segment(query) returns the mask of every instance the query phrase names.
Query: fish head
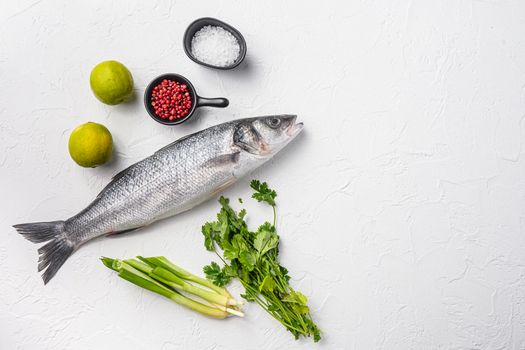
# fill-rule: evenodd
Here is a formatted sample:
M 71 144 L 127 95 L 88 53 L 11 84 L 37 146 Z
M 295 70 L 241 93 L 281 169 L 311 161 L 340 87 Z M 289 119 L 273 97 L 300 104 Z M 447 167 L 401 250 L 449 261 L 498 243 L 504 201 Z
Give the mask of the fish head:
M 243 150 L 257 156 L 269 157 L 278 152 L 283 148 L 299 134 L 303 128 L 303 123 L 296 123 L 297 115 L 275 115 L 271 116 L 266 116 L 248 119 L 238 125 L 234 134 L 234 143 Z

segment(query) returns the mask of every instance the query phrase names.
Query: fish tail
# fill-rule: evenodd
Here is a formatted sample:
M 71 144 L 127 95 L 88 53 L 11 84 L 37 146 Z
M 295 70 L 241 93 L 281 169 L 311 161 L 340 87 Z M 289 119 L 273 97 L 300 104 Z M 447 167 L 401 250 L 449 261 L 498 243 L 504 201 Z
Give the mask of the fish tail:
M 51 222 L 43 222 L 19 224 L 13 226 L 20 234 L 33 243 L 39 243 L 48 242 L 38 249 L 39 256 L 38 269 L 39 272 L 46 270 L 41 274 L 45 285 L 46 285 L 75 250 L 75 244 L 68 238 L 65 221 L 55 221 Z

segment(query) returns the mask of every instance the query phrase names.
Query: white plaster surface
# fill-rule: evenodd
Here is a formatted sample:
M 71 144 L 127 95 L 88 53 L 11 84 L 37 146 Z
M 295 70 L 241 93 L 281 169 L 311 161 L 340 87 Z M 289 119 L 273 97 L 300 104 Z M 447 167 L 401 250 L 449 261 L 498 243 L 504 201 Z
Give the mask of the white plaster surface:
M 50 1 L 4 0 L 0 3 L 0 349 L 525 349 L 525 1 L 340 1 L 336 2 L 274 1 Z M 278 189 L 278 227 L 282 240 L 282 263 L 289 268 L 294 286 L 308 296 L 313 316 L 325 333 L 317 346 L 310 341 L 298 341 L 255 305 L 248 305 L 246 319 L 209 320 L 120 280 L 96 259 L 101 256 L 165 255 L 196 273 L 215 257 L 204 249 L 199 225 L 212 218 L 218 206 L 214 201 L 136 233 L 93 241 L 72 256 L 45 288 L 36 270 L 37 246 L 21 238 L 9 225 L 21 222 L 65 219 L 83 208 L 116 172 L 179 137 L 228 119 L 276 113 L 297 113 L 306 126 L 303 136 L 269 164 L 253 174 Z M 232 101 L 228 109 L 204 109 L 195 121 L 174 129 L 152 122 L 140 101 L 146 83 L 163 72 L 178 72 L 191 79 L 202 96 L 226 96 Z M 249 43 L 246 63 L 234 71 L 215 71 L 195 65 L 182 51 L 182 32 L 193 19 L 205 16 L 217 17 L 239 28 Z M 68 158 L 67 139 L 74 126 L 89 121 L 104 123 L 113 133 L 116 149 L 114 162 L 99 169 L 82 169 Z M 133 71 L 137 98 L 131 103 L 113 107 L 98 103 L 88 87 L 90 68 L 105 59 L 118 59 Z M 272 214 L 266 208 L 248 200 L 247 178 L 225 192 L 233 198 L 244 197 L 254 223 Z

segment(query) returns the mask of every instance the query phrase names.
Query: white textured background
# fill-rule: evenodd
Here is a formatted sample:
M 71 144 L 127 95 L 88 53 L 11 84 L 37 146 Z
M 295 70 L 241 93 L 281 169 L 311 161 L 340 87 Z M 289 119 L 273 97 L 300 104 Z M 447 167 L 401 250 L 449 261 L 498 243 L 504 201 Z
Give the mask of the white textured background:
M 444 349 L 525 349 L 525 1 L 359 1 L 317 2 L 315 8 L 303 2 L 133 1 L 51 1 L 2 0 L 0 7 L 0 339 L 0 349 Z M 297 113 L 306 126 L 303 136 L 254 176 L 267 181 L 279 191 L 279 229 L 282 239 L 282 263 L 290 269 L 294 285 L 308 296 L 315 320 L 325 332 L 323 341 L 314 347 L 310 341 L 296 341 L 255 305 L 248 306 L 246 319 L 210 320 L 123 282 L 98 262 L 98 256 L 165 255 L 196 273 L 214 257 L 203 249 L 199 225 L 213 217 L 218 205 L 211 201 L 192 211 L 133 234 L 93 241 L 73 255 L 46 288 L 36 271 L 36 246 L 16 234 L 10 224 L 67 218 L 81 209 L 93 198 L 114 173 L 182 135 L 233 118 L 275 113 Z M 165 72 L 177 72 L 189 77 L 203 96 L 227 96 L 232 104 L 225 110 L 202 110 L 199 118 L 183 126 L 171 128 L 152 122 L 140 101 L 145 86 L 153 77 Z M 217 17 L 239 28 L 248 42 L 247 62 L 236 71 L 220 72 L 199 67 L 184 55 L 181 44 L 183 31 L 192 20 L 205 16 Z M 87 121 L 103 122 L 113 133 L 117 151 L 113 163 L 97 169 L 81 169 L 68 158 L 67 141 L 72 128 Z M 106 58 L 125 62 L 135 77 L 136 101 L 112 108 L 96 101 L 87 82 L 92 67 Z M 248 202 L 253 224 L 271 213 L 265 207 Z M 248 197 L 247 178 L 225 193 L 232 197 Z

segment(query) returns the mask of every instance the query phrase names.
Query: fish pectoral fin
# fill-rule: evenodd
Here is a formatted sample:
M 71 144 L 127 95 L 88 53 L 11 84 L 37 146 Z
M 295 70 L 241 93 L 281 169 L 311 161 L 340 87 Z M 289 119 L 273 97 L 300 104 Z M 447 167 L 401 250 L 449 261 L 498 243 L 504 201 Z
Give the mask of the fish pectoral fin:
M 218 194 L 228 187 L 235 183 L 236 179 L 235 177 L 232 177 L 222 184 L 220 185 L 213 191 L 212 196 L 214 196 Z
M 224 154 L 208 160 L 204 163 L 205 168 L 206 167 L 220 167 L 232 165 L 237 164 L 239 160 L 240 154 L 240 152 L 233 152 L 235 153 Z
M 119 235 L 130 232 L 137 230 L 143 227 L 144 226 L 140 226 L 140 227 L 128 229 L 120 231 L 116 231 L 110 232 L 105 235 L 107 237 L 119 236 Z

